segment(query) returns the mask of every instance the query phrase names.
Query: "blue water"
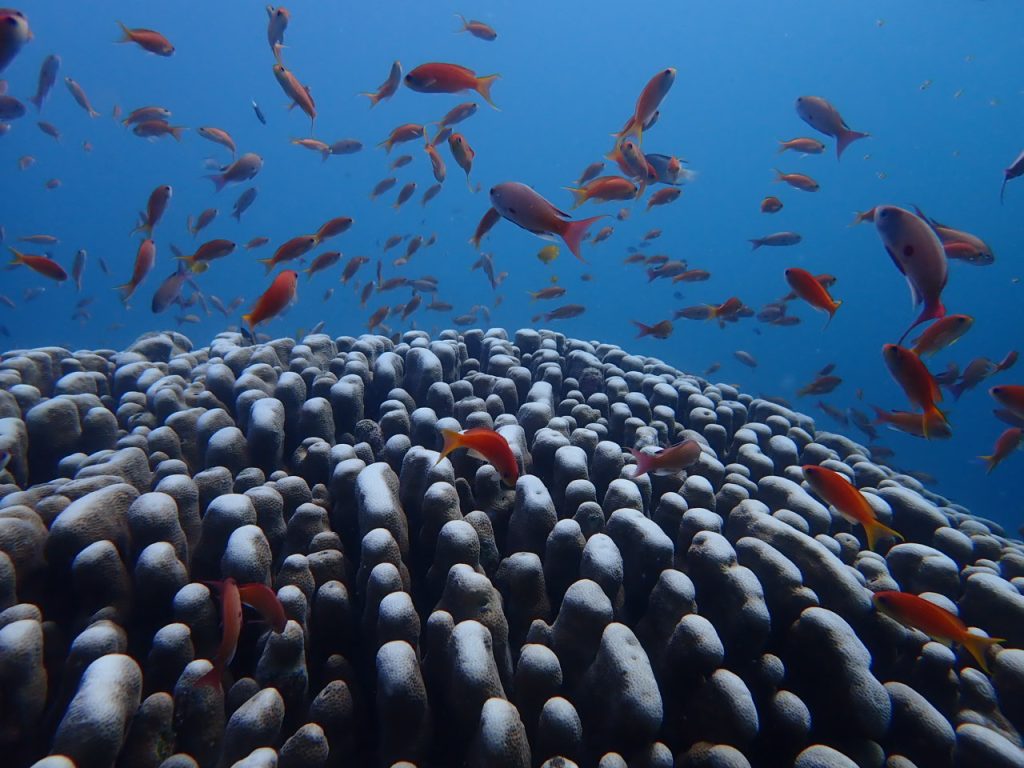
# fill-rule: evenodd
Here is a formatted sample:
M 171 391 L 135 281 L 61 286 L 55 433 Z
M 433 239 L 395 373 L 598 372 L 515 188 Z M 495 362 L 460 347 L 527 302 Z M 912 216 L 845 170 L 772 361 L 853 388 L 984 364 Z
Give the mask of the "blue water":
M 40 63 L 49 52 L 62 56 L 61 76 L 41 114 L 64 133 L 59 145 L 36 129 L 34 108 L 0 139 L 0 219 L 7 241 L 36 232 L 59 236 L 53 255 L 68 267 L 79 247 L 91 254 L 82 296 L 96 296 L 87 324 L 70 322 L 77 296 L 70 282 L 57 287 L 25 269 L 2 273 L 3 292 L 19 305 L 0 309 L 4 348 L 60 343 L 73 348 L 122 347 L 143 331 L 175 326 L 175 311 L 154 317 L 148 305 L 158 283 L 174 269 L 169 244 L 191 251 L 186 218 L 214 205 L 221 215 L 198 239 L 270 237 L 261 251 L 238 250 L 197 279 L 203 293 L 254 300 L 270 282 L 255 258 L 271 256 L 274 246 L 342 214 L 357 220 L 352 230 L 320 248 L 372 257 L 356 279 L 368 279 L 381 257 L 385 276 L 438 276 L 441 299 L 456 305 L 451 315 L 419 311 L 408 321 L 428 330 L 451 327 L 451 318 L 478 303 L 491 305 L 491 326 L 522 327 L 540 310 L 526 296 L 557 275 L 569 301 L 589 307 L 582 317 L 550 324 L 571 335 L 614 342 L 697 373 L 720 360 L 719 380 L 738 383 L 747 391 L 790 398 L 827 428 L 837 426 L 794 391 L 832 361 L 845 383 L 825 400 L 835 406 L 908 408 L 881 361 L 880 346 L 897 339 L 912 317 L 907 288 L 883 251 L 872 225 L 849 228 L 853 213 L 881 203 L 916 204 L 941 221 L 978 234 L 993 246 L 998 260 L 985 269 L 952 262 L 945 304 L 977 319 L 969 336 L 934 359 L 933 370 L 982 355 L 998 360 L 1021 343 L 1024 314 L 1018 252 L 1024 230 L 1024 180 L 1009 183 L 1004 207 L 997 198 L 1003 170 L 1024 146 L 1024 101 L 1019 62 L 1020 5 L 1007 0 L 963 3 L 688 3 L 532 2 L 489 4 L 292 2 L 283 61 L 313 92 L 319 111 L 314 136 L 329 142 L 351 136 L 367 145 L 361 153 L 327 160 L 288 142 L 311 132 L 301 111 L 288 112 L 266 40 L 267 17 L 259 3 L 88 3 L 40 2 L 24 8 L 36 36 L 3 74 L 16 97 L 33 95 Z M 508 281 L 492 292 L 467 240 L 489 205 L 485 190 L 500 181 L 524 181 L 564 208 L 572 202 L 564 187 L 608 149 L 649 77 L 667 65 L 679 69 L 656 126 L 645 136 L 644 151 L 683 155 L 699 175 L 675 204 L 645 214 L 646 200 L 631 203 L 632 214 L 606 243 L 584 245 L 585 266 L 567 252 L 546 267 L 535 257 L 544 242 L 503 221 L 483 243 Z M 1019 478 L 1024 456 L 1012 456 L 988 478 L 974 456 L 987 452 L 1004 426 L 992 416 L 988 385 L 1021 381 L 1021 367 L 983 384 L 950 409 L 954 439 L 929 443 L 883 430 L 895 465 L 934 474 L 938 492 L 1016 528 L 1023 519 Z M 434 181 L 419 141 L 401 146 L 388 157 L 376 146 L 396 124 L 434 120 L 471 95 L 426 95 L 405 89 L 371 111 L 358 92 L 376 89 L 397 57 L 407 70 L 426 61 L 448 61 L 502 76 L 492 91 L 500 112 L 485 106 L 459 127 L 477 152 L 472 177 L 485 191 L 472 195 L 444 146 L 449 175 L 441 194 L 424 208 L 418 198 Z M 755 309 L 789 291 L 782 272 L 791 265 L 838 276 L 833 293 L 845 303 L 828 329 L 809 306 L 792 306 L 805 322 L 785 329 L 747 320 L 720 330 L 716 324 L 679 320 L 669 340 L 636 339 L 632 319 L 654 324 L 681 306 L 739 297 Z M 171 108 L 174 124 L 228 129 L 240 149 L 264 157 L 257 201 L 238 224 L 229 215 L 244 185 L 214 193 L 203 160 L 228 161 L 228 152 L 188 130 L 182 142 L 141 140 L 109 118 L 115 103 L 125 110 L 154 103 Z M 339 285 L 340 265 L 300 283 L 299 304 L 261 330 L 283 336 L 325 320 L 330 334 L 359 333 L 374 308 L 409 300 L 409 290 L 374 295 L 363 310 L 352 287 Z M 128 235 L 152 188 L 172 184 L 175 197 L 157 230 L 158 264 L 126 311 L 112 288 L 130 277 L 138 239 Z M 854 129 L 872 133 L 836 162 L 833 140 L 817 135 L 796 116 L 792 102 L 803 93 L 828 97 Z M 711 281 L 687 285 L 647 281 L 641 266 L 622 264 L 628 248 L 654 227 L 664 232 L 646 251 L 667 254 L 713 273 Z M 412 201 L 397 212 L 390 207 L 398 188 L 374 203 L 367 196 L 392 159 L 409 152 L 415 161 L 392 175 L 420 186 Z M 178 50 L 168 60 L 116 43 L 116 20 L 164 32 Z M 383 240 L 395 233 L 439 238 L 401 270 L 390 265 L 405 245 L 381 255 Z M 776 155 L 776 140 L 810 135 L 829 144 L 822 156 Z M 804 235 L 800 246 L 751 251 L 746 239 L 786 228 Z M 457 33 L 456 11 L 488 22 L 500 33 L 493 44 Z M 812 175 L 822 187 L 813 195 L 772 183 L 774 167 Z M 217 312 L 181 329 L 202 344 L 242 313 L 228 322 Z M 90 121 L 63 86 L 65 74 L 80 82 L 102 117 Z M 779 195 L 786 208 L 772 217 L 758 211 L 765 194 Z M 760 366 L 752 370 L 732 358 L 738 348 L 754 354 Z M 580 214 L 615 213 L 622 204 L 589 205 Z M 25 304 L 24 290 L 46 285 L 45 293 Z M 259 102 L 269 125 L 256 121 L 249 99 Z M 16 163 L 23 154 L 38 162 L 22 173 Z M 108 278 L 97 267 L 101 256 L 113 271 Z M 51 177 L 63 181 L 56 191 L 43 188 Z

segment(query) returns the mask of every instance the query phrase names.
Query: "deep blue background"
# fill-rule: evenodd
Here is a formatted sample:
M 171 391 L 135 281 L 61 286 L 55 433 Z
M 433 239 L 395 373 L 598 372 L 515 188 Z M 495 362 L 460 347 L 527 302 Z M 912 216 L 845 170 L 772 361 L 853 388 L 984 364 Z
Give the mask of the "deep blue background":
M 457 313 L 495 298 L 482 273 L 468 271 L 477 255 L 466 241 L 488 204 L 485 194 L 472 195 L 444 147 L 450 175 L 442 193 L 424 209 L 417 200 L 434 179 L 418 142 L 392 152 L 416 157 L 397 177 L 419 182 L 417 196 L 398 213 L 389 207 L 395 192 L 371 203 L 367 192 L 390 172 L 379 142 L 399 123 L 435 120 L 466 97 L 400 92 L 371 111 L 358 92 L 375 89 L 397 57 L 407 69 L 429 60 L 451 61 L 503 77 L 492 90 L 500 112 L 486 106 L 460 127 L 478 153 L 472 177 L 486 188 L 503 180 L 522 180 L 564 207 L 572 200 L 561 188 L 607 150 L 649 76 L 664 66 L 678 67 L 678 78 L 643 148 L 685 156 L 699 175 L 676 204 L 646 214 L 640 201 L 608 242 L 584 246 L 585 266 L 565 252 L 548 267 L 534 257 L 544 242 L 502 222 L 485 242 L 499 269 L 510 273 L 491 323 L 516 329 L 539 310 L 527 297 L 554 273 L 589 313 L 556 326 L 572 335 L 615 342 L 697 372 L 721 360 L 720 377 L 755 393 L 789 396 L 832 360 L 847 381 L 827 401 L 845 408 L 861 386 L 866 401 L 901 410 L 907 403 L 881 363 L 880 346 L 897 338 L 912 317 L 907 291 L 870 226 L 848 228 L 853 212 L 881 203 L 919 204 L 935 218 L 982 235 L 997 251 L 996 265 L 982 269 L 953 263 L 945 298 L 950 310 L 976 316 L 970 336 L 936 359 L 934 367 L 984 354 L 997 360 L 1023 340 L 1019 253 L 1024 221 L 1024 181 L 1009 184 L 1005 207 L 997 203 L 1002 170 L 1024 145 L 1024 84 L 1019 63 L 1022 10 L 1017 2 L 810 3 L 666 2 L 637 5 L 610 2 L 378 3 L 291 2 L 284 63 L 311 89 L 319 109 L 315 135 L 327 141 L 353 136 L 368 145 L 359 155 L 321 159 L 287 141 L 310 132 L 300 111 L 290 112 L 274 78 L 262 3 L 44 2 L 24 6 L 36 36 L 4 74 L 14 96 L 33 95 L 40 62 L 53 51 L 63 58 L 59 81 L 41 115 L 65 134 L 59 145 L 36 129 L 34 110 L 0 140 L 0 219 L 10 245 L 18 235 L 49 232 L 62 238 L 53 255 L 68 265 L 78 247 L 91 253 L 84 294 L 96 296 L 93 321 L 80 327 L 69 320 L 77 296 L 72 285 L 52 286 L 32 303 L 22 303 L 23 289 L 45 282 L 25 269 L 0 273 L 1 292 L 17 300 L 18 309 L 0 308 L 5 348 L 58 343 L 75 347 L 124 346 L 141 331 L 173 326 L 173 311 L 156 318 L 148 311 L 152 291 L 173 268 L 169 243 L 189 249 L 186 216 L 217 205 L 221 216 L 199 238 L 269 236 L 272 244 L 254 254 L 240 250 L 199 278 L 202 289 L 227 301 L 239 294 L 251 302 L 268 284 L 257 258 L 271 255 L 273 246 L 341 214 L 356 217 L 354 229 L 325 246 L 373 258 L 360 277 L 368 277 L 389 234 L 438 234 L 438 243 L 400 272 L 390 265 L 402 247 L 386 254 L 384 276 L 434 274 Z M 933 473 L 941 492 L 1015 528 L 1022 520 L 1019 474 L 1024 458 L 1016 454 L 988 478 L 973 457 L 987 451 L 1003 427 L 993 418 L 985 384 L 950 409 L 956 438 L 930 444 L 885 431 L 898 465 Z M 839 276 L 833 293 L 846 302 L 829 328 L 807 306 L 794 308 L 806 322 L 792 329 L 747 322 L 721 330 L 713 324 L 679 321 L 669 341 L 633 340 L 632 318 L 653 324 L 681 305 L 739 297 L 755 308 L 787 291 L 782 271 L 792 265 Z M 174 124 L 219 126 L 231 132 L 240 149 L 264 156 L 257 201 L 238 225 L 228 214 L 242 186 L 214 194 L 202 162 L 228 153 L 188 131 L 182 143 L 142 141 L 109 118 L 114 103 L 125 109 L 156 103 L 172 108 Z M 264 330 L 287 335 L 326 319 L 329 333 L 358 333 L 375 307 L 407 301 L 408 291 L 376 295 L 365 310 L 338 280 L 338 267 L 301 284 L 299 304 Z M 776 156 L 776 140 L 814 134 L 796 117 L 792 101 L 803 93 L 830 98 L 854 129 L 872 133 L 835 162 L 833 141 L 824 157 Z M 111 288 L 129 278 L 137 242 L 128 234 L 152 187 L 172 183 L 175 197 L 157 235 L 159 261 L 128 312 Z M 649 251 L 667 253 L 713 273 L 710 282 L 682 287 L 648 282 L 639 267 L 622 265 L 626 248 L 655 226 L 665 232 Z M 163 31 L 178 49 L 170 60 L 115 43 L 118 20 Z M 799 230 L 805 242 L 796 248 L 750 250 L 746 239 L 781 229 Z M 814 195 L 772 184 L 774 167 L 812 174 L 822 185 Z M 456 11 L 490 22 L 500 33 L 494 44 L 457 33 Z M 66 74 L 80 82 L 103 117 L 90 121 L 61 82 Z M 226 325 L 218 313 L 183 330 L 202 343 Z M 758 212 L 764 194 L 780 195 L 786 208 L 774 217 Z M 413 318 L 426 329 L 449 327 L 451 317 L 421 312 Z M 731 357 L 738 348 L 753 353 L 761 365 L 752 371 Z M 258 100 L 270 122 L 264 127 L 252 115 L 250 98 Z M 589 205 L 580 213 L 615 212 L 619 205 Z M 27 153 L 39 162 L 21 173 L 16 160 Z M 800 405 L 832 428 L 810 399 Z M 102 255 L 115 273 L 108 279 L 96 267 Z M 54 192 L 42 185 L 55 176 L 64 184 Z M 329 286 L 337 287 L 331 303 L 321 301 Z M 1019 368 L 999 380 L 1021 381 Z

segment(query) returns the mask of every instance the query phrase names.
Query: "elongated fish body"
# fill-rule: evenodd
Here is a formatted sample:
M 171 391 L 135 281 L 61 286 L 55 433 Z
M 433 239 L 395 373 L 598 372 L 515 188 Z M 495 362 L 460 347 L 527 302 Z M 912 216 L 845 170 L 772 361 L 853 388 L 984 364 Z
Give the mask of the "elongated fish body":
M 913 307 L 921 307 L 921 313 L 900 338 L 900 343 L 913 328 L 929 320 L 941 318 L 947 313 L 941 299 L 941 294 L 947 283 L 948 273 L 946 254 L 941 242 L 932 227 L 924 220 L 907 210 L 893 206 L 878 206 L 875 210 L 874 222 L 879 235 L 887 252 L 895 265 L 906 278 L 910 288 Z
M 582 238 L 592 223 L 601 216 L 575 221 L 569 220 L 569 215 L 553 206 L 549 201 L 528 186 L 517 182 L 506 182 L 495 186 L 490 191 L 490 196 L 493 207 L 501 216 L 532 233 L 543 237 L 557 235 L 563 238 L 572 253 L 582 261 L 579 251 Z
M 1024 175 L 1024 151 L 1022 151 L 1004 171 L 1004 179 L 1002 183 L 1000 194 L 1000 203 L 1003 204 L 1006 182 Z

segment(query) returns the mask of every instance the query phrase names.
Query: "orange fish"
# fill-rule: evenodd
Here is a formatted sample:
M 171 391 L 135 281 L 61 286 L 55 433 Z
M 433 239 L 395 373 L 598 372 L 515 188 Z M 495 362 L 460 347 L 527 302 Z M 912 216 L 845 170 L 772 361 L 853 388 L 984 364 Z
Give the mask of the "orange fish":
M 164 213 L 172 195 L 172 187 L 168 185 L 162 185 L 153 190 L 149 197 L 145 214 L 140 213 L 140 223 L 132 230 L 132 234 L 141 230 L 151 237 L 154 228 Z
M 925 421 L 928 429 L 927 439 L 949 439 L 952 435 L 952 431 L 942 419 L 926 416 L 923 420 L 921 414 L 899 411 L 884 411 L 876 406 L 872 406 L 876 416 L 875 423 L 885 424 L 896 430 L 915 437 L 925 438 Z
M 121 22 L 117 21 L 122 31 L 122 38 L 116 41 L 122 43 L 135 43 L 148 52 L 165 57 L 171 56 L 175 51 L 174 47 L 165 36 L 156 31 L 142 28 L 131 29 Z
M 842 475 L 832 470 L 816 465 L 804 465 L 802 468 L 805 479 L 812 490 L 828 504 L 832 505 L 842 517 L 852 523 L 860 524 L 864 528 L 869 548 L 873 551 L 880 536 L 888 535 L 904 541 L 901 534 L 879 522 L 870 504 L 861 492 Z
M 137 253 L 132 276 L 129 282 L 115 287 L 122 292 L 122 300 L 126 303 L 153 268 L 155 262 L 156 250 L 155 242 L 151 239 L 147 238 L 140 244 Z
M 468 20 L 460 14 L 455 14 L 462 21 L 462 28 L 457 32 L 468 32 L 475 37 L 487 41 L 494 41 L 497 37 L 496 31 L 490 26 L 481 21 L 473 20 Z
M 436 463 L 438 463 L 454 451 L 461 448 L 467 448 L 471 456 L 491 463 L 499 473 L 503 481 L 511 487 L 515 487 L 519 474 L 517 461 L 506 439 L 498 432 L 485 428 L 474 428 L 461 432 L 445 429 L 441 430 L 444 441 L 443 449 Z
M 923 332 L 913 343 L 912 351 L 920 357 L 933 354 L 953 344 L 973 326 L 973 318 L 967 315 L 959 314 L 946 316 L 936 321 Z
M 815 192 L 820 189 L 820 185 L 813 179 L 805 174 L 795 173 L 785 173 L 775 168 L 776 177 L 774 181 L 787 183 L 794 188 L 809 192 Z
M 995 468 L 1000 463 L 1021 445 L 1023 430 L 1019 427 L 1010 427 L 1001 434 L 995 443 L 992 454 L 979 457 L 987 463 L 987 473 L 991 473 Z
M 671 280 L 672 283 L 683 282 L 699 282 L 708 280 L 711 276 L 709 271 L 697 269 L 691 269 L 674 276 Z
M 265 265 L 267 275 L 279 264 L 301 257 L 317 246 L 319 242 L 315 235 L 300 235 L 287 241 L 278 248 L 271 258 L 257 260 Z
M 223 239 L 215 239 L 204 243 L 191 256 L 178 256 L 179 259 L 186 262 L 190 270 L 195 273 L 201 273 L 207 270 L 211 261 L 225 257 L 233 252 L 237 246 L 234 242 Z
M 44 276 L 59 282 L 65 281 L 68 275 L 62 266 L 46 256 L 27 254 L 22 253 L 12 247 L 8 247 L 14 257 L 9 265 L 14 266 L 23 265 Z
M 760 209 L 762 213 L 774 214 L 783 208 L 783 203 L 779 198 L 772 196 L 767 196 L 760 202 Z
M 402 69 L 400 61 L 395 61 L 392 66 L 391 70 L 388 77 L 378 88 L 376 92 L 364 92 L 359 95 L 367 96 L 370 100 L 370 107 L 372 108 L 382 101 L 391 97 L 397 90 L 401 83 L 402 75 Z
M 478 77 L 472 70 L 456 64 L 433 62 L 420 65 L 408 73 L 404 79 L 406 86 L 415 91 L 423 93 L 456 93 L 473 90 L 477 92 L 493 107 L 497 109 L 491 98 L 490 92 L 493 84 L 500 76 L 496 74 Z
M 631 180 L 618 176 L 600 176 L 580 188 L 566 187 L 574 196 L 573 210 L 579 207 L 589 200 L 604 202 L 615 200 L 631 200 L 637 196 L 638 188 Z
M 401 125 L 393 129 L 386 140 L 378 144 L 378 146 L 383 146 L 388 154 L 395 144 L 401 143 L 413 140 L 424 136 L 424 126 L 419 124 L 410 124 Z
M 648 201 L 646 210 L 648 211 L 655 206 L 665 205 L 675 201 L 682 195 L 682 189 L 671 187 L 669 188 L 661 189 L 652 194 Z
M 813 307 L 827 312 L 829 316 L 826 327 L 831 320 L 842 302 L 833 299 L 826 288 L 818 281 L 816 277 L 806 270 L 799 268 L 789 268 L 785 270 L 786 280 L 797 295 Z
M 788 150 L 792 150 L 804 154 L 819 154 L 823 153 L 825 149 L 825 145 L 821 142 L 811 138 L 797 138 L 787 141 L 779 141 L 779 145 L 778 153 L 782 153 Z
M 312 129 L 317 113 L 315 103 L 307 87 L 303 85 L 293 73 L 288 70 L 280 63 L 275 63 L 273 67 L 274 75 L 285 94 L 291 99 L 294 105 L 299 107 L 310 118 Z
M 479 222 L 475 231 L 469 242 L 476 248 L 479 249 L 482 239 L 502 217 L 501 213 L 493 207 L 487 210 Z
M 651 336 L 658 339 L 667 339 L 671 334 L 673 330 L 673 326 L 670 320 L 664 320 L 652 325 L 646 325 L 637 321 L 631 321 L 638 327 L 639 331 L 636 338 L 641 338 L 647 336 Z
M 638 98 L 633 114 L 620 132 L 616 136 L 620 138 L 632 134 L 636 135 L 638 143 L 642 141 L 643 132 L 652 122 L 656 117 L 660 104 L 674 83 L 676 72 L 676 68 L 666 68 L 655 75 L 646 85 Z
M 257 300 L 249 313 L 242 316 L 242 320 L 253 330 L 260 324 L 276 316 L 295 300 L 298 273 L 292 270 L 286 270 L 279 274 L 274 280 L 270 286 Z
M 923 411 L 921 423 L 924 437 L 928 438 L 931 425 L 937 420 L 948 424 L 945 416 L 938 408 L 936 404 L 942 400 L 942 394 L 940 388 L 932 375 L 913 351 L 894 344 L 885 344 L 882 349 L 883 357 L 893 378 L 903 389 L 909 400 Z
M 283 632 L 287 623 L 287 618 L 282 604 L 274 591 L 270 588 L 263 584 L 254 582 L 240 585 L 237 587 L 242 604 L 248 605 L 258 611 L 265 622 L 277 633 Z
M 220 591 L 221 605 L 222 638 L 212 663 L 212 669 L 197 680 L 195 685 L 207 685 L 218 686 L 222 684 L 223 674 L 235 656 L 242 625 L 242 601 L 237 583 L 233 578 L 229 577 L 222 582 L 212 584 Z
M 452 133 L 448 139 L 449 148 L 453 157 L 456 162 L 466 175 L 467 183 L 472 191 L 472 186 L 469 178 L 475 156 L 475 152 L 462 134 L 456 133 Z
M 314 237 L 318 244 L 330 238 L 334 237 L 347 231 L 355 221 L 350 217 L 346 217 L 342 216 L 333 218 L 323 224 L 315 234 Z
M 985 672 L 989 672 L 986 655 L 989 648 L 997 643 L 1006 642 L 1001 638 L 990 638 L 970 633 L 962 620 L 951 612 L 923 598 L 913 594 L 895 591 L 881 591 L 873 594 L 873 600 L 877 609 L 888 616 L 905 625 L 919 630 L 938 642 L 945 644 L 955 643 L 963 646 L 975 659 Z
M 999 385 L 991 388 L 989 392 L 992 397 L 1005 408 L 1019 418 L 1024 418 L 1024 385 Z
M 443 183 L 446 177 L 446 167 L 444 162 L 440 155 L 432 144 L 426 143 L 425 150 L 431 162 L 433 176 L 438 183 Z
M 660 450 L 653 454 L 632 448 L 628 449 L 637 462 L 637 469 L 634 478 L 640 477 L 648 473 L 660 476 L 667 476 L 676 475 L 696 463 L 702 453 L 700 443 L 692 439 L 686 439 L 680 442 Z

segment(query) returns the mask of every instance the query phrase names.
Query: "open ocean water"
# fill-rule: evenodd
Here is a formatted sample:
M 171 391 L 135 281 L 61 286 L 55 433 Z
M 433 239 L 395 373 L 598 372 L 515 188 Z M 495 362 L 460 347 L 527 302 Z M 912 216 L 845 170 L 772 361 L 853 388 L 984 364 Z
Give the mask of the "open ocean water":
M 443 329 L 475 306 L 474 326 L 544 325 L 577 337 L 612 342 L 694 373 L 722 364 L 710 379 L 737 383 L 745 392 L 783 398 L 830 426 L 817 401 L 839 408 L 911 410 L 879 353 L 915 318 L 906 287 L 870 222 L 851 228 L 854 213 L 878 205 L 919 206 L 929 217 L 985 239 L 995 262 L 981 267 L 951 258 L 943 301 L 950 312 L 972 315 L 975 325 L 962 340 L 927 360 L 933 372 L 983 356 L 997 362 L 1024 342 L 1020 251 L 1024 228 L 1024 180 L 1010 181 L 1000 205 L 1002 172 L 1024 148 L 1024 82 L 1019 65 L 1023 8 L 1010 0 L 954 3 L 522 2 L 478 3 L 318 3 L 294 1 L 280 57 L 317 102 L 314 128 L 276 82 L 261 3 L 34 2 L 24 7 L 34 36 L 0 75 L 27 110 L 0 139 L 0 220 L 8 246 L 52 257 L 69 270 L 79 248 L 89 252 L 81 293 L 22 267 L 2 273 L 4 349 L 56 344 L 77 348 L 122 348 L 144 331 L 176 327 L 200 344 L 239 319 L 271 282 L 260 262 L 279 245 L 340 215 L 354 218 L 353 227 L 305 257 L 340 249 L 342 261 L 309 279 L 300 273 L 297 302 L 257 331 L 290 336 L 324 321 L 331 335 L 359 334 L 375 310 L 411 301 L 412 288 L 374 293 L 363 307 L 358 292 L 381 264 L 383 278 L 435 276 L 448 312 L 426 311 L 430 296 L 406 319 L 386 318 L 389 331 Z M 655 125 L 643 135 L 642 151 L 682 157 L 694 175 L 677 201 L 645 211 L 654 186 L 637 201 L 586 204 L 573 215 L 605 214 L 615 233 L 601 244 L 583 243 L 583 264 L 564 248 L 550 265 L 536 258 L 545 242 L 502 220 L 481 243 L 504 282 L 492 289 L 468 240 L 489 205 L 488 190 L 499 182 L 523 181 L 564 210 L 573 203 L 568 187 L 586 166 L 607 154 L 648 79 L 667 66 L 678 70 Z M 1019 451 L 988 476 L 976 456 L 988 453 L 1006 425 L 995 417 L 988 387 L 1022 381 L 1020 365 L 986 380 L 957 401 L 944 395 L 953 438 L 925 441 L 882 428 L 877 443 L 892 449 L 891 465 L 928 474 L 934 490 L 1016 530 L 1023 520 Z M 786 312 L 802 322 L 782 327 L 747 317 L 726 324 L 678 319 L 668 339 L 637 338 L 633 320 L 653 325 L 683 307 L 738 298 L 756 312 L 789 291 L 783 272 L 792 266 L 836 276 L 831 294 L 844 302 L 832 321 L 798 300 Z M 449 171 L 440 193 L 424 207 L 420 197 L 434 182 L 422 138 L 386 152 L 377 146 L 400 123 L 430 123 L 466 100 L 480 104 L 476 114 L 456 127 L 476 151 L 468 186 L 445 143 L 437 147 Z M 405 87 L 371 110 L 362 92 L 376 89 L 397 59 L 406 73 L 423 62 L 453 62 L 485 75 L 497 73 L 493 109 L 474 93 L 424 94 Z M 152 292 L 176 269 L 172 245 L 187 253 L 214 237 L 239 246 L 193 280 L 205 297 L 245 301 L 227 317 L 196 305 L 151 313 Z M 114 289 L 131 276 L 140 235 L 129 234 L 151 191 L 166 183 L 174 194 L 155 232 L 156 264 L 127 307 Z M 836 160 L 834 141 L 800 120 L 793 103 L 801 95 L 821 95 L 836 107 L 852 129 L 870 133 Z M 232 159 L 229 151 L 197 135 L 200 125 L 226 129 L 241 152 L 259 153 L 264 167 L 252 181 L 217 192 L 205 176 Z M 111 117 L 147 105 L 164 106 L 184 135 L 146 141 Z M 711 272 L 707 282 L 648 281 L 644 264 L 624 264 L 631 247 Z M 118 21 L 164 33 L 176 48 L 172 57 L 152 56 L 133 44 L 118 44 Z M 363 143 L 360 152 L 326 159 L 289 141 L 310 136 L 328 143 L 350 137 Z M 60 55 L 58 79 L 40 113 L 30 103 L 44 57 Z M 798 397 L 795 392 L 830 362 L 843 383 L 828 395 Z M 779 140 L 810 136 L 827 144 L 821 155 L 777 154 Z M 748 240 L 785 229 L 802 234 L 800 245 L 752 250 Z M 499 32 L 492 43 L 460 32 L 456 12 L 487 23 Z M 821 188 L 812 194 L 774 181 L 774 169 L 813 176 Z M 573 319 L 532 322 L 530 318 L 568 302 L 587 308 Z M 196 238 L 186 230 L 187 219 L 211 207 L 220 213 Z M 72 98 L 63 78 L 78 82 L 99 115 L 92 119 Z M 551 285 L 554 277 L 567 292 L 560 300 L 532 302 L 528 293 Z M 249 186 L 259 195 L 238 222 L 231 215 L 232 203 Z M 347 286 L 338 282 L 343 265 L 355 255 L 370 259 Z M 410 236 L 437 237 L 398 267 Z M 415 195 L 397 211 L 391 205 L 406 182 L 417 184 Z M 765 195 L 779 196 L 784 208 L 768 216 L 758 208 Z M 398 180 L 393 190 L 371 201 L 373 186 L 390 175 Z M 17 243 L 19 236 L 55 235 L 55 245 Z M 36 127 L 41 119 L 60 129 L 59 142 Z M 90 297 L 86 318 L 72 319 L 78 300 Z M 240 247 L 256 236 L 269 238 L 259 251 Z M 756 369 L 733 357 L 738 349 L 754 356 Z M 392 172 L 389 163 L 405 153 L 413 161 Z M 392 234 L 406 238 L 385 254 L 382 246 Z M 852 424 L 835 430 L 867 441 Z M 267 118 L 264 126 L 253 113 L 253 99 Z

